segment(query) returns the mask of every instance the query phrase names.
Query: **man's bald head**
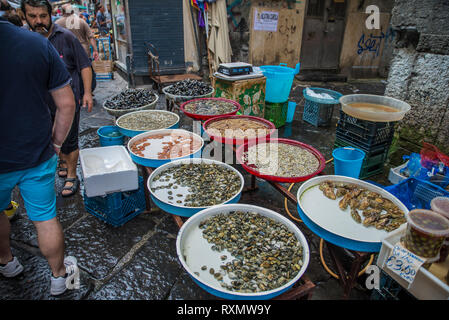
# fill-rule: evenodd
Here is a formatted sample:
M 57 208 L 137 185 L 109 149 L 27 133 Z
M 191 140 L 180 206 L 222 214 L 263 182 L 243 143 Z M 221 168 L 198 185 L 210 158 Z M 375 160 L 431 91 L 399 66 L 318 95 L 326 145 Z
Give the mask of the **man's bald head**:
M 74 12 L 73 9 L 72 5 L 70 4 L 64 4 L 62 7 L 63 14 L 66 15 L 70 15 Z

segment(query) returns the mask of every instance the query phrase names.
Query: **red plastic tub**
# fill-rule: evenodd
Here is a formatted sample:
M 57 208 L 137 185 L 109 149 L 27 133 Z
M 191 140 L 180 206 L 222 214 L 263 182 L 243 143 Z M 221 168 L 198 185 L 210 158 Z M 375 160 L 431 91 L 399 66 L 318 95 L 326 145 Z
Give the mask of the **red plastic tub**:
M 293 145 L 305 149 L 313 154 L 317 158 L 319 162 L 319 166 L 317 170 L 310 174 L 305 176 L 289 177 L 284 177 L 268 175 L 261 174 L 254 165 L 249 165 L 243 161 L 243 153 L 247 151 L 251 147 L 259 143 L 254 141 L 244 144 L 239 147 L 236 152 L 236 159 L 242 166 L 245 170 L 254 175 L 265 180 L 284 183 L 295 183 L 305 181 L 317 175 L 324 169 L 325 165 L 325 159 L 323 155 L 317 150 L 311 146 L 298 141 L 288 139 L 281 138 L 277 139 L 268 139 L 270 140 L 259 142 L 262 143 L 281 143 Z
M 276 129 L 275 125 L 271 122 L 265 119 L 258 117 L 246 115 L 229 115 L 223 116 L 214 117 L 208 120 L 203 123 L 203 129 L 209 136 L 212 140 L 220 142 L 226 144 L 241 145 L 245 143 L 248 143 L 252 141 L 265 141 L 274 133 Z M 214 135 L 207 129 L 213 122 L 218 121 L 224 120 L 226 119 L 247 119 L 259 122 L 265 125 L 269 129 L 269 133 L 265 136 L 260 136 L 252 138 L 228 138 L 221 136 Z
M 221 116 L 234 115 L 241 109 L 241 105 L 235 101 L 233 100 L 222 98 L 198 98 L 196 99 L 190 100 L 183 103 L 180 107 L 180 108 L 184 114 L 193 119 L 198 120 L 204 121 L 213 118 Z M 199 100 L 207 100 L 224 101 L 232 104 L 236 106 L 237 108 L 233 111 L 229 113 L 217 115 L 204 115 L 192 113 L 185 110 L 185 106 L 190 103 L 197 101 L 201 101 Z

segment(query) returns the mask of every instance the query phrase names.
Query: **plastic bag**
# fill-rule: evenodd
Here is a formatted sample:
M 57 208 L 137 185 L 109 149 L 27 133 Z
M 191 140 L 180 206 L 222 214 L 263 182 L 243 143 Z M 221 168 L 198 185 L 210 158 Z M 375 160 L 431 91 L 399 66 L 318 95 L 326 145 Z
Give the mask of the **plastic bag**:
M 423 147 L 420 152 L 421 158 L 421 166 L 428 170 L 429 180 L 433 183 L 442 186 L 444 189 L 449 183 L 449 157 L 443 153 L 435 146 L 429 143 L 423 142 Z
M 423 169 L 421 166 L 421 158 L 420 154 L 414 153 L 413 153 L 409 156 L 403 156 L 403 160 L 408 160 L 407 166 L 400 170 L 400 174 L 407 177 L 415 177 L 422 176 L 421 173 L 421 169 Z

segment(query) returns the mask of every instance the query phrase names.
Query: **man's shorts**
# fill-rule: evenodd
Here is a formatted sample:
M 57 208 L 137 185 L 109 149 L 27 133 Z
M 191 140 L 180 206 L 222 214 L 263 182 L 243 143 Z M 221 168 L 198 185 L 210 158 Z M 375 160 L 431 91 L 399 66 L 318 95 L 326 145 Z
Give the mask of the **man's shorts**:
M 56 204 L 55 181 L 55 176 L 57 161 L 57 157 L 55 154 L 52 158 L 33 168 L 19 171 L 0 174 L 0 212 L 6 209 L 10 203 L 11 199 L 11 193 L 17 184 L 24 200 L 25 206 L 29 219 L 33 221 L 48 221 L 56 216 Z
M 79 127 L 80 113 L 80 109 L 79 106 L 76 110 L 72 124 L 71 128 L 63 144 L 62 143 L 61 151 L 62 153 L 67 155 L 76 150 L 79 148 L 79 142 L 78 138 L 79 134 Z

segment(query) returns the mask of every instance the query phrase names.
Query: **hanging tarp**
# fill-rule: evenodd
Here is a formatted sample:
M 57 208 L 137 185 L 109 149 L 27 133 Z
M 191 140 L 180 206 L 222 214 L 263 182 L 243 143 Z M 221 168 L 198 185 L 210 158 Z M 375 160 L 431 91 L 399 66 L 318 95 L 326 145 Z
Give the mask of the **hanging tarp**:
M 209 63 L 211 67 L 211 71 L 213 74 L 217 70 L 220 63 L 227 63 L 231 62 L 232 51 L 229 36 L 228 20 L 227 15 L 226 0 L 217 0 L 216 2 L 210 3 L 208 12 L 209 18 L 209 28 L 210 32 L 208 37 Z

